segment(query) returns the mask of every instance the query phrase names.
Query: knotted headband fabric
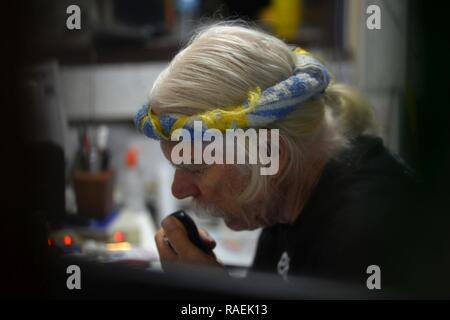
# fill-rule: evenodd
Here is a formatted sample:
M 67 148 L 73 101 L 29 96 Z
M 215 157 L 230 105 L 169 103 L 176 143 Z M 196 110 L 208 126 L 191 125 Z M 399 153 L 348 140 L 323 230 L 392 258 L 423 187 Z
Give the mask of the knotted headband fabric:
M 224 132 L 228 129 L 263 128 L 275 121 L 285 117 L 294 110 L 302 107 L 302 103 L 315 96 L 324 92 L 331 80 L 330 74 L 326 67 L 306 51 L 297 47 L 294 51 L 297 57 L 296 66 L 292 76 L 261 92 L 260 88 L 250 91 L 246 100 L 240 105 L 228 108 L 210 110 L 202 113 L 189 116 L 185 115 L 166 113 L 159 115 L 153 113 L 150 105 L 146 104 L 136 114 L 134 121 L 137 128 L 147 137 L 157 140 L 170 140 L 172 132 L 178 129 L 183 128 L 189 131 L 192 138 L 194 135 L 194 121 L 202 121 L 200 136 L 208 129 L 217 129 Z M 195 130 L 199 130 L 196 125 Z

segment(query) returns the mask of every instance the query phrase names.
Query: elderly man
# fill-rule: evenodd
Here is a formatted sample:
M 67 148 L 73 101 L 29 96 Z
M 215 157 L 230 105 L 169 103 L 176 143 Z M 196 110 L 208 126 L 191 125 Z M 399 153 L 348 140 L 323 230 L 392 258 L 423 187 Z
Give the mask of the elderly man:
M 367 268 L 372 265 L 393 270 L 388 263 L 395 253 L 395 230 L 400 219 L 397 213 L 413 180 L 409 172 L 384 147 L 381 139 L 376 137 L 376 128 L 370 107 L 361 95 L 347 87 L 333 82 L 330 73 L 324 65 L 304 50 L 290 48 L 282 41 L 268 34 L 242 26 L 219 24 L 202 29 L 158 77 L 150 93 L 149 103 L 138 112 L 135 121 L 138 128 L 148 137 L 160 140 L 163 154 L 176 168 L 172 189 L 173 195 L 180 199 L 192 197 L 199 207 L 222 218 L 229 227 L 235 230 L 248 230 L 263 227 L 252 269 L 279 273 L 284 279 L 297 274 L 348 279 L 365 281 Z M 271 130 L 269 136 L 280 133 L 276 144 L 267 142 L 268 155 L 276 154 L 280 165 L 274 174 L 261 175 L 262 163 L 206 163 L 203 159 L 192 164 L 173 160 L 180 136 L 202 138 L 201 147 L 203 151 L 213 139 L 205 139 L 205 132 L 211 129 L 221 132 L 240 129 Z M 183 227 L 177 219 L 169 217 L 162 221 L 162 227 L 155 237 L 163 266 L 170 262 L 198 264 L 223 267 L 216 257 L 204 253 L 190 242 Z M 252 139 L 248 143 L 225 148 L 224 153 L 239 149 L 249 157 Z M 212 249 L 215 242 L 202 232 L 203 239 Z M 200 129 L 194 127 L 200 121 Z

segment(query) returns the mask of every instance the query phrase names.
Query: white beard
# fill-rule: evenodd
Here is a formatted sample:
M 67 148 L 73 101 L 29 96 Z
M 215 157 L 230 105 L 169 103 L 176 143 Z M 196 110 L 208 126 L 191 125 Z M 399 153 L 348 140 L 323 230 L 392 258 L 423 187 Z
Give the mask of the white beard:
M 251 224 L 246 218 L 244 214 L 237 216 L 240 217 L 238 220 L 236 215 L 229 214 L 222 210 L 211 206 L 206 206 L 201 204 L 194 200 L 193 210 L 198 217 L 215 217 L 223 219 L 227 226 L 233 230 L 237 231 L 242 230 L 252 230 L 258 228 L 259 226 Z
M 193 209 L 194 213 L 200 217 L 210 217 L 225 218 L 227 215 L 223 210 L 216 208 L 212 206 L 206 206 L 202 204 L 195 200 L 193 200 Z

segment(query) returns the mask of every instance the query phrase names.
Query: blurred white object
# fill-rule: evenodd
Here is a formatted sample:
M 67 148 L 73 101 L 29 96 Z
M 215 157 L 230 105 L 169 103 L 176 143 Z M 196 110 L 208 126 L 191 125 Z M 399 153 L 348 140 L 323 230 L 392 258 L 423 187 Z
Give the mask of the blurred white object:
M 66 114 L 62 104 L 62 97 L 60 83 L 60 69 L 57 61 L 48 61 L 48 62 L 36 65 L 27 69 L 26 77 L 22 84 L 24 92 L 27 92 L 31 98 L 29 102 L 29 113 L 25 120 L 30 127 L 33 133 L 33 141 L 51 141 L 64 148 L 66 144 L 67 126 Z
M 109 134 L 109 130 L 107 126 L 103 125 L 98 128 L 97 137 L 97 147 L 102 150 L 107 148 L 108 138 Z
M 173 180 L 174 170 L 167 162 L 162 162 L 159 167 L 158 174 L 158 200 L 157 204 L 159 215 L 160 221 L 166 216 L 175 211 L 178 210 L 177 201 L 172 195 L 171 190 L 171 185 Z
M 257 247 L 258 240 L 262 229 L 258 229 L 250 231 L 234 231 L 227 227 L 223 220 L 219 218 L 219 223 L 215 225 L 209 225 L 205 224 L 203 219 L 194 218 L 198 226 L 198 227 L 206 230 L 216 242 L 216 247 L 214 251 L 217 257 L 227 265 L 246 268 L 252 266 Z
M 138 150 L 136 146 L 131 146 L 127 151 L 125 162 L 126 162 L 126 167 L 124 173 L 123 185 L 124 203 L 125 208 L 134 211 L 145 211 L 145 205 L 144 182 L 143 184 L 142 176 L 139 171 L 138 162 Z
M 128 208 L 125 208 L 120 212 L 118 217 L 109 228 L 110 232 L 121 231 L 125 236 L 125 240 L 132 243 L 144 251 L 150 260 L 154 261 L 159 259 L 158 253 L 154 239 L 156 229 L 148 211 L 144 210 L 140 211 L 133 210 Z

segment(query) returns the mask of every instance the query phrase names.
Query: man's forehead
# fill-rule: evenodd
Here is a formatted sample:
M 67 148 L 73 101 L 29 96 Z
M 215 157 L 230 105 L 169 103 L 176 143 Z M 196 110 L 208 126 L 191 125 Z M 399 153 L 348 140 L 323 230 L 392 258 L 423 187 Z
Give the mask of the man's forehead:
M 171 158 L 171 154 L 172 150 L 179 142 L 169 141 L 161 141 L 160 144 L 162 150 L 167 159 L 173 164 L 173 162 Z M 201 164 L 194 164 L 194 161 L 195 155 L 193 150 L 192 149 L 190 153 L 190 158 L 191 162 L 192 163 L 175 165 L 176 167 L 189 168 L 199 167 L 201 165 L 207 165 L 203 162 L 203 158 Z

